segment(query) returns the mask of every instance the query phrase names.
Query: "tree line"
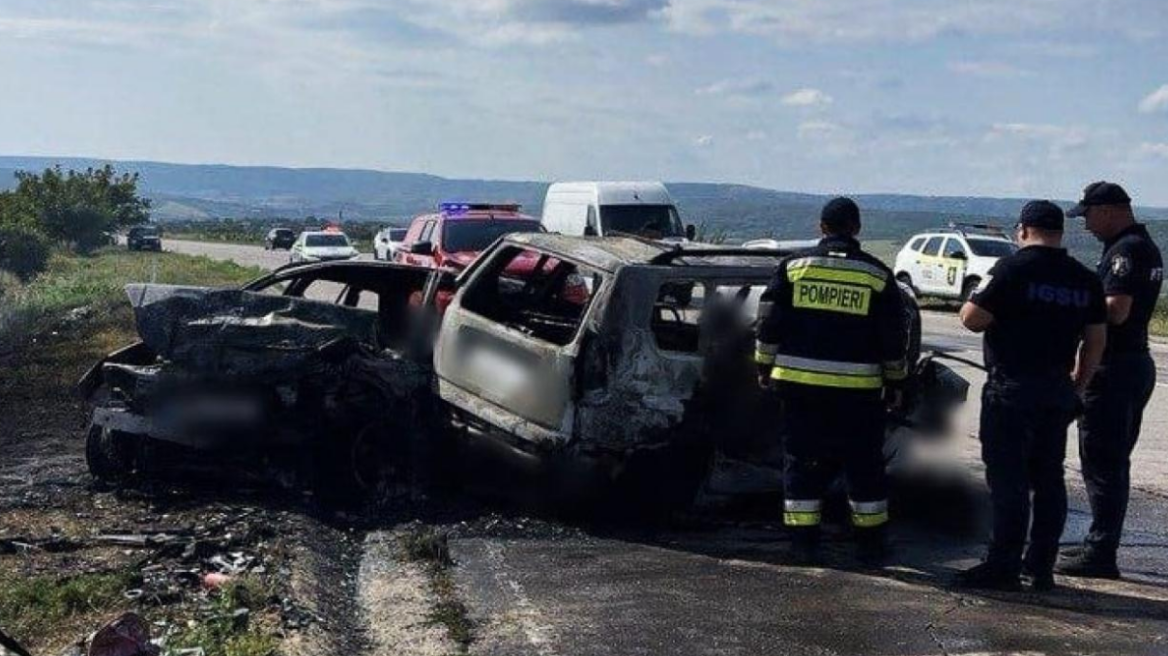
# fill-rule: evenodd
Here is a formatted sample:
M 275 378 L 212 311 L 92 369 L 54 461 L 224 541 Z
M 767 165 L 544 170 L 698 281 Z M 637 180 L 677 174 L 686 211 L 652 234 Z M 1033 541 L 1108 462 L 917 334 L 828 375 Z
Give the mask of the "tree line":
M 0 268 L 26 281 L 45 268 L 52 248 L 57 247 L 84 254 L 111 242 L 112 236 L 117 231 L 149 220 L 150 201 L 139 195 L 137 174 L 119 173 L 110 165 L 81 171 L 47 168 L 42 173 L 16 172 L 17 185 L 13 190 L 0 192 Z

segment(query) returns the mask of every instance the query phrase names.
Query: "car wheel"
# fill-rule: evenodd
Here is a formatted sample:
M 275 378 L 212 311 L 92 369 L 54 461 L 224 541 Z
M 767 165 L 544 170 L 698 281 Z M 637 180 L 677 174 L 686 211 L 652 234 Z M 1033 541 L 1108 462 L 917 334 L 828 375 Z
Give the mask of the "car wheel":
M 134 458 L 135 436 L 93 424 L 89 428 L 86 439 L 86 462 L 90 473 L 98 482 L 106 485 L 117 486 L 125 483 L 131 479 L 135 471 Z
M 896 280 L 905 285 L 911 290 L 914 296 L 919 297 L 919 291 L 913 283 L 911 275 L 906 272 L 901 272 L 896 275 Z

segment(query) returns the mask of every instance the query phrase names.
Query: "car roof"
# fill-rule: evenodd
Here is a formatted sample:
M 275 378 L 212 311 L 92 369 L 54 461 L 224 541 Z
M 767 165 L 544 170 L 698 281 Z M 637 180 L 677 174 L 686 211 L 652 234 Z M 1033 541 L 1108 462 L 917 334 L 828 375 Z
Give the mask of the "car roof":
M 504 242 L 534 249 L 576 260 L 597 268 L 612 272 L 624 266 L 653 266 L 679 261 L 683 263 L 695 260 L 679 255 L 683 253 L 700 256 L 704 250 L 720 256 L 725 252 L 733 252 L 734 261 L 728 262 L 724 266 L 752 267 L 766 266 L 773 267 L 776 261 L 766 261 L 778 252 L 752 248 L 750 252 L 738 247 L 725 248 L 708 244 L 690 243 L 683 246 L 675 244 L 628 236 L 606 237 L 590 237 L 570 236 L 554 233 L 535 232 L 531 233 L 512 233 L 503 238 Z
M 456 216 L 452 216 L 441 212 L 430 213 L 416 216 L 412 221 L 430 220 L 463 222 L 470 221 L 511 220 L 529 221 L 538 223 L 539 219 L 521 212 L 501 210 L 470 210 Z
M 373 260 L 341 260 L 339 261 L 317 262 L 294 262 L 285 264 L 245 284 L 243 288 L 249 288 L 261 281 L 285 275 L 291 272 L 310 272 L 324 270 L 382 270 L 433 271 L 433 269 L 411 264 Z
M 549 189 L 553 196 L 559 193 L 572 193 L 593 195 L 597 203 L 601 205 L 643 204 L 650 205 L 671 205 L 673 202 L 664 184 L 658 181 L 589 181 L 585 182 L 556 182 Z
M 1008 242 L 1013 241 L 1006 237 L 991 234 L 969 233 L 958 231 L 941 229 L 943 230 L 928 231 L 914 234 L 908 240 L 910 242 L 919 238 L 952 237 L 970 239 L 979 239 Z

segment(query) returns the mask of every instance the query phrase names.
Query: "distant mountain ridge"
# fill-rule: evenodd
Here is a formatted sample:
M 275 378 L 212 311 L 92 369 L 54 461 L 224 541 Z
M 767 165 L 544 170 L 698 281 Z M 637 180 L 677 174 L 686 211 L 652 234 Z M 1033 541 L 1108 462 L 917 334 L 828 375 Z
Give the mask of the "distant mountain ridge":
M 539 213 L 547 183 L 534 181 L 460 180 L 425 174 L 354 169 L 290 168 L 263 166 L 200 165 L 78 158 L 0 156 L 0 188 L 11 187 L 15 170 L 35 171 L 56 165 L 77 170 L 109 163 L 122 171 L 139 173 L 143 192 L 154 201 L 154 216 L 161 221 L 224 218 L 261 218 L 319 216 L 398 223 L 445 200 L 507 200 L 522 203 L 529 213 Z M 710 183 L 667 183 L 685 219 L 734 238 L 763 236 L 798 237 L 814 233 L 818 212 L 827 196 L 774 190 L 747 185 Z M 919 196 L 906 194 L 854 194 L 865 213 L 865 233 L 871 238 L 902 238 L 905 234 L 953 220 L 993 221 L 1008 226 L 1026 199 L 1004 198 Z M 1168 218 L 1168 209 L 1140 208 L 1143 218 Z

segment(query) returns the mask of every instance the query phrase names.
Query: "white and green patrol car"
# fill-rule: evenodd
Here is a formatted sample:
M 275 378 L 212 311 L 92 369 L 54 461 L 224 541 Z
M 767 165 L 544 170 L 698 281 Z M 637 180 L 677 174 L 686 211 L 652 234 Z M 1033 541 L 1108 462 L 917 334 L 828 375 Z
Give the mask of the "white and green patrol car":
M 1018 246 L 998 227 L 979 224 L 950 224 L 949 228 L 915 234 L 898 253 L 894 267 L 897 280 L 910 287 L 918 297 L 932 297 L 965 301 L 983 280 L 997 260 L 1016 251 Z

